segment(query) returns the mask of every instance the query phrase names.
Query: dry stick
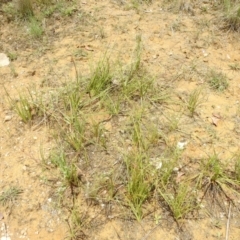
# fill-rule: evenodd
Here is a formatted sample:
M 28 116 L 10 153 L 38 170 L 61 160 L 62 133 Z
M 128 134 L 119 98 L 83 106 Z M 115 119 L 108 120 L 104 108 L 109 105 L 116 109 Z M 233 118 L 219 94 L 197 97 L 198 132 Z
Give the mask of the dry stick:
M 161 223 L 158 223 L 155 227 L 148 232 L 141 240 L 147 240 L 150 235 L 159 227 Z
M 5 232 L 5 236 L 7 239 L 9 235 L 8 234 L 8 230 L 7 226 L 5 222 L 3 222 Z
M 119 240 L 121 240 L 122 239 L 114 226 L 112 225 Z
M 229 202 L 229 207 L 228 218 L 226 228 L 226 235 L 225 240 L 228 240 L 229 238 L 229 227 L 230 223 L 231 209 L 231 202 Z
M 77 82 L 79 80 L 79 76 L 76 65 L 75 61 L 73 56 L 72 55 L 71 60 L 73 63 L 75 71 L 76 77 Z

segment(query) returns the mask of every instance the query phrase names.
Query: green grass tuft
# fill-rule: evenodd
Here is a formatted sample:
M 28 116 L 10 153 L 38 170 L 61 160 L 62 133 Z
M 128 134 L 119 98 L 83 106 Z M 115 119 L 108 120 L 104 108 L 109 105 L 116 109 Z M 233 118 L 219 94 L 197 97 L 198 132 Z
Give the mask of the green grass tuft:
M 10 187 L 6 190 L 1 193 L 0 198 L 0 203 L 4 206 L 11 203 L 12 204 L 16 203 L 15 202 L 18 198 L 23 192 L 19 187 L 13 186 L 14 187 Z
M 227 89 L 229 85 L 226 75 L 220 72 L 215 72 L 217 71 L 213 70 L 210 73 L 208 78 L 209 78 L 208 82 L 211 88 L 218 91 L 223 91 Z

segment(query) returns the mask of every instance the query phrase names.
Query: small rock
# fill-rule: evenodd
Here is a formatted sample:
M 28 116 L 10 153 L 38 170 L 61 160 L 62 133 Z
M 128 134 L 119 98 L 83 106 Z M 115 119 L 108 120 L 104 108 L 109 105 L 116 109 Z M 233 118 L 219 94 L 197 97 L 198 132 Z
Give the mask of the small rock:
M 8 66 L 10 63 L 9 59 L 6 54 L 2 53 L 0 53 L 0 67 Z
M 151 158 L 150 160 L 152 164 L 153 165 L 154 165 L 157 170 L 161 169 L 162 165 L 162 163 L 161 159 L 157 158 Z
M 206 57 L 209 55 L 206 51 L 207 50 L 202 49 L 203 56 Z
M 181 150 L 183 150 L 187 144 L 187 142 L 181 142 L 181 141 L 177 143 L 177 148 Z
M 6 117 L 5 115 L 4 122 L 10 121 L 12 118 L 12 116 L 11 115 L 7 115 Z
M 11 238 L 7 236 L 3 236 L 2 235 L 1 240 L 11 240 Z
M 118 86 L 120 85 L 120 83 L 119 79 L 114 78 L 113 80 L 112 78 L 112 84 Z
M 179 170 L 179 168 L 178 167 L 174 167 L 173 170 L 173 172 L 178 172 Z

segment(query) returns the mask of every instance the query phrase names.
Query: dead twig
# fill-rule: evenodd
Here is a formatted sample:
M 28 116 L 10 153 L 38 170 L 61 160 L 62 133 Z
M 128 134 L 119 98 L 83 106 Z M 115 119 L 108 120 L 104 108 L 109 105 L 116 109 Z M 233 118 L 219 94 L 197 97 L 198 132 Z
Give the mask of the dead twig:
M 226 228 L 226 235 L 225 240 L 228 240 L 229 238 L 229 228 L 230 224 L 231 210 L 231 202 L 229 202 L 229 206 L 228 217 Z

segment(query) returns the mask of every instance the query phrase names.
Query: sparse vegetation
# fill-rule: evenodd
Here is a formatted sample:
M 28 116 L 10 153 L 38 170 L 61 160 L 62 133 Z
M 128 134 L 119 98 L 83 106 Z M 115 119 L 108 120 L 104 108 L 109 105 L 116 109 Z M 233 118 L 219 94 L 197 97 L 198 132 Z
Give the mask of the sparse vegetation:
M 29 0 L 19 0 L 19 9 L 11 3 L 4 3 L 2 12 L 7 18 L 6 22 L 19 27 L 19 46 L 8 36 L 10 44 L 6 43 L 2 49 L 7 51 L 9 59 L 15 63 L 10 66 L 11 75 L 3 71 L 4 80 L 3 87 L 8 105 L 2 100 L 4 121 L 9 137 L 6 142 L 10 141 L 13 152 L 11 137 L 17 138 L 16 143 L 24 146 L 16 150 L 25 154 L 17 163 L 24 164 L 23 172 L 29 179 L 33 175 L 29 165 L 33 164 L 37 174 L 34 173 L 34 185 L 41 178 L 41 189 L 48 188 L 45 195 L 41 195 L 41 200 L 52 203 L 55 208 L 50 214 L 56 214 L 58 221 L 64 220 L 68 228 L 66 235 L 69 239 L 91 239 L 99 230 L 98 226 L 106 226 L 111 220 L 129 224 L 146 224 L 145 232 L 155 224 L 169 225 L 167 220 L 172 219 L 177 233 L 184 231 L 186 220 L 191 221 L 202 218 L 208 218 L 216 212 L 207 211 L 210 204 L 218 213 L 229 204 L 240 207 L 237 198 L 240 187 L 240 158 L 237 149 L 239 115 L 235 113 L 239 107 L 237 74 L 240 69 L 236 54 L 232 49 L 237 43 L 231 41 L 235 35 L 223 36 L 220 25 L 235 32 L 239 32 L 239 0 L 220 1 L 199 3 L 195 1 L 165 1 L 159 2 L 147 0 L 114 1 L 115 6 L 120 12 L 118 16 L 119 22 L 116 27 L 108 8 L 109 19 L 103 13 L 104 7 L 97 2 L 91 9 L 92 3 L 75 2 L 71 5 L 66 1 L 39 0 L 33 2 Z M 15 203 L 24 191 L 18 187 L 10 187 L 0 193 L 0 203 L 4 206 Z M 33 163 L 25 162 L 27 147 L 34 147 L 34 152 L 42 138 L 40 156 L 35 157 Z M 17 84 L 26 79 L 34 83 L 35 87 Z M 218 27 L 212 19 L 218 19 L 216 12 L 223 16 Z M 120 239 L 129 239 L 133 236 L 119 237 L 117 227 L 114 234 Z M 227 55 L 222 47 L 227 41 L 229 45 Z M 211 152 L 215 145 L 217 150 L 205 157 L 204 152 Z M 205 98 L 210 92 L 213 103 Z M 23 135 L 28 140 L 20 142 L 19 137 Z M 9 153 L 5 153 L 3 160 L 4 164 Z M 220 63 L 222 71 L 212 70 L 218 68 Z M 125 13 L 134 8 L 128 17 Z M 230 92 L 229 101 L 224 98 Z M 11 128 L 12 124 L 16 124 L 16 130 Z M 156 23 L 155 14 L 160 20 Z M 126 21 L 122 21 L 122 13 Z M 41 165 L 43 172 L 38 169 Z M 127 37 L 131 31 L 131 38 Z M 164 41 L 170 41 L 171 45 Z

